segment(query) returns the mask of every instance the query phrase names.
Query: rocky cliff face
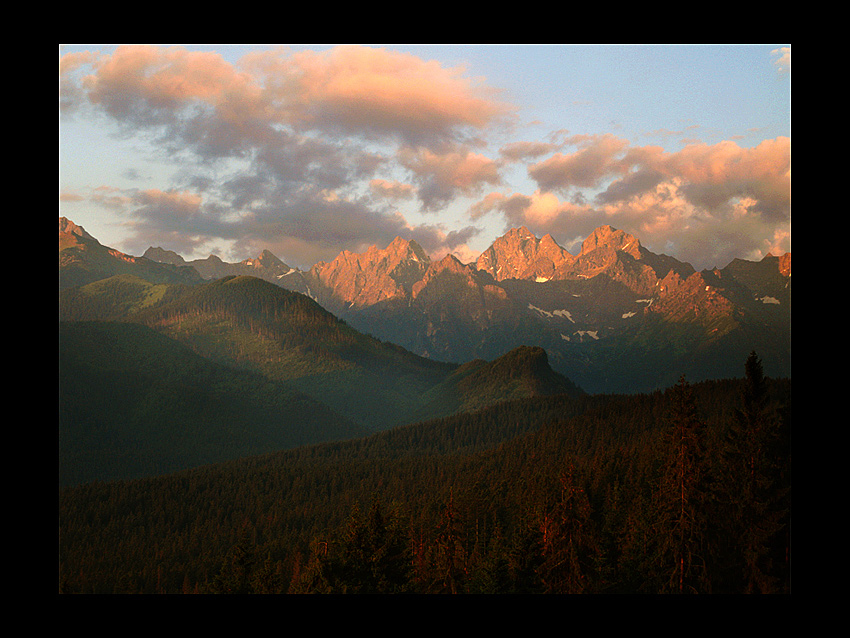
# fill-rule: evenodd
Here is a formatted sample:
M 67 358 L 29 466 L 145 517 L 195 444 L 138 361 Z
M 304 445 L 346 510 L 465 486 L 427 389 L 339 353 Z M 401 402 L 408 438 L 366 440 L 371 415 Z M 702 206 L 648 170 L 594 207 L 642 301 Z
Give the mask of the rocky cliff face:
M 642 247 L 638 239 L 632 235 L 620 230 L 614 228 L 609 225 L 605 225 L 594 230 L 585 240 L 582 245 L 580 256 L 585 256 L 601 248 L 607 248 L 617 252 L 627 253 L 636 259 L 641 259 L 642 255 Z
M 264 250 L 257 258 L 250 258 L 237 263 L 227 263 L 214 254 L 204 259 L 200 259 L 187 262 L 177 253 L 157 247 L 152 247 L 147 249 L 143 256 L 148 259 L 156 262 L 181 266 L 191 266 L 200 274 L 203 279 L 217 279 L 227 276 L 250 275 L 276 283 L 279 279 L 296 271 L 268 250 Z
M 557 277 L 559 272 L 575 262 L 575 257 L 556 243 L 549 233 L 540 240 L 525 227 L 510 230 L 510 231 L 498 239 L 480 255 L 475 265 L 477 269 L 488 273 L 497 281 L 508 279 L 529 279 L 539 282 L 547 281 Z
M 414 241 L 409 241 L 398 237 L 384 250 L 373 246 L 361 254 L 344 251 L 331 262 L 319 262 L 310 271 L 310 279 L 328 295 L 349 308 L 367 307 L 385 301 L 409 296 L 414 284 L 421 279 L 430 265 L 430 259 L 422 248 Z
M 97 241 L 80 226 L 64 217 L 59 217 L 59 231 L 60 251 L 64 244 L 69 245 L 79 243 L 80 240 L 86 240 Z

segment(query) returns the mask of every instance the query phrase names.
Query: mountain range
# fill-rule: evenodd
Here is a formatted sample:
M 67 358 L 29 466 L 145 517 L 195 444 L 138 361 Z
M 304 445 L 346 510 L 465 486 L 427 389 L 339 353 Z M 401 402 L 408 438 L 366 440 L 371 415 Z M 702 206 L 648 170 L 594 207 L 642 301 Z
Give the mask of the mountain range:
M 205 281 L 192 266 L 159 263 L 146 257 L 130 258 L 103 246 L 74 223 L 60 219 L 60 281 L 68 271 L 74 281 L 92 279 L 88 284 L 60 286 L 60 361 L 61 481 L 73 482 L 145 476 L 329 440 L 355 438 L 397 426 L 479 409 L 505 400 L 555 394 L 582 395 L 573 382 L 552 369 L 543 347 L 517 347 L 490 361 L 475 359 L 461 364 L 435 361 L 358 331 L 306 295 L 286 289 L 258 277 L 232 274 Z
M 310 297 L 355 328 L 420 355 L 440 361 L 462 362 L 474 359 L 493 359 L 519 346 L 536 345 L 547 351 L 552 367 L 589 392 L 641 392 L 669 386 L 683 373 L 693 380 L 737 376 L 740 361 L 753 349 L 759 351 L 768 374 L 790 377 L 791 253 L 755 261 L 736 259 L 723 268 L 696 271 L 690 264 L 646 250 L 635 235 L 604 225 L 587 236 L 578 255 L 572 255 L 550 236 L 538 238 L 525 227 L 512 229 L 499 238 L 472 263 L 464 264 L 452 255 L 433 261 L 416 242 L 397 238 L 384 249 L 373 246 L 361 254 L 343 251 L 331 262 L 319 262 L 306 271 L 293 268 L 268 251 L 239 263 L 226 263 L 216 257 L 187 262 L 175 253 L 152 247 L 144 253 L 146 260 L 181 269 L 191 265 L 205 280 L 232 274 L 252 275 Z

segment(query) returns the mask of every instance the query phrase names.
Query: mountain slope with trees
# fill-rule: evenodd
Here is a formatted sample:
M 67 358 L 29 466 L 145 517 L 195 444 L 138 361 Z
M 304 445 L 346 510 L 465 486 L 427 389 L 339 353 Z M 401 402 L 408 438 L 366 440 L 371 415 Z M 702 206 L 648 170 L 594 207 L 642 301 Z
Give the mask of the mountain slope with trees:
M 331 593 L 698 593 L 789 592 L 790 583 L 790 381 L 763 378 L 754 355 L 744 379 L 689 384 L 683 379 L 668 391 L 649 394 L 535 397 L 384 432 L 357 440 L 311 446 L 144 480 L 84 485 L 62 491 L 60 498 L 62 587 L 68 592 Z M 758 494 L 721 479 L 732 465 L 752 474 Z M 680 519 L 678 504 L 686 478 L 689 516 Z M 766 452 L 753 463 L 740 462 L 754 443 Z M 768 522 L 753 536 L 752 516 Z
M 565 392 L 582 393 L 570 381 L 552 371 L 542 350 L 517 351 L 492 362 L 474 362 L 463 368 L 418 357 L 398 347 L 359 333 L 306 297 L 253 277 L 233 276 L 193 286 L 152 284 L 128 275 L 121 275 L 61 292 L 60 301 L 60 426 L 63 482 L 132 478 L 327 440 L 336 440 L 465 410 L 479 409 L 507 399 Z
M 344 418 L 313 399 L 258 374 L 216 364 L 194 353 L 188 348 L 140 324 L 109 322 L 60 322 L 59 480 L 62 485 L 99 480 L 127 479 L 173 472 L 182 469 L 325 441 L 365 436 L 368 430 Z

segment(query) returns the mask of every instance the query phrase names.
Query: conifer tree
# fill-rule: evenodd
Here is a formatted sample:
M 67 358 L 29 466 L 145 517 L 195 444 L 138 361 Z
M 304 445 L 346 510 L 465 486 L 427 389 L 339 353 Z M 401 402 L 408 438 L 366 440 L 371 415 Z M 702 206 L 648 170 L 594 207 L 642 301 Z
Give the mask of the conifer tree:
M 355 503 L 347 523 L 332 542 L 317 542 L 314 547 L 310 562 L 293 587 L 293 593 L 331 593 L 354 594 L 405 593 L 409 587 L 411 567 L 410 549 L 406 532 L 400 515 L 396 513 L 386 516 L 379 501 L 374 501 L 368 515 L 364 516 Z
M 660 593 L 706 593 L 711 590 L 707 571 L 708 543 L 708 516 L 709 496 L 704 434 L 705 426 L 699 417 L 691 388 L 683 376 L 670 393 L 669 419 L 665 432 L 661 472 L 654 500 L 653 525 L 653 575 Z
M 432 576 L 429 588 L 429 593 L 456 594 L 464 593 L 467 576 L 466 553 L 463 543 L 463 535 L 452 492 L 443 512 L 443 516 L 438 529 L 433 549 L 431 568 Z
M 592 525 L 590 506 L 586 493 L 577 479 L 574 466 L 570 463 L 560 476 L 560 489 L 558 501 L 546 515 L 541 523 L 543 534 L 543 563 L 540 567 L 540 574 L 547 593 L 587 593 L 595 591 L 599 583 L 598 579 L 600 559 L 600 551 Z
M 468 593 L 491 594 L 511 594 L 511 580 L 509 554 L 505 539 L 500 525 L 497 522 L 495 531 L 483 550 L 477 555 L 476 566 L 471 576 L 471 581 L 467 589 Z
M 773 593 L 778 591 L 780 584 L 772 561 L 771 547 L 781 529 L 787 512 L 786 501 L 789 490 L 781 483 L 784 462 L 787 458 L 780 433 L 781 422 L 769 401 L 768 388 L 759 357 L 752 351 L 745 364 L 746 376 L 739 407 L 725 438 L 721 456 L 722 476 L 718 497 L 724 514 L 724 528 L 729 544 L 726 548 L 726 578 L 724 584 L 746 593 Z
M 221 568 L 214 578 L 211 587 L 212 593 L 225 594 L 246 594 L 253 593 L 252 582 L 251 584 L 254 565 L 254 557 L 248 542 L 247 537 L 243 530 L 238 541 L 228 553 Z

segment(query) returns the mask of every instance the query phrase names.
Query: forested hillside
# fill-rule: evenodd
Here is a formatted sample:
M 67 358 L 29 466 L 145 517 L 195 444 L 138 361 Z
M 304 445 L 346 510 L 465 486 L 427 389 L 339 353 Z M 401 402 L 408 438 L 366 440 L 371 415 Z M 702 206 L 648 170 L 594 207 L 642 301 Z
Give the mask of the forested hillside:
M 60 573 L 63 592 L 273 593 L 580 593 L 701 593 L 788 592 L 790 585 L 790 381 L 765 379 L 755 354 L 747 362 L 745 379 L 688 384 L 685 378 L 667 391 L 636 395 L 563 395 L 522 399 L 475 412 L 390 430 L 365 438 L 269 454 L 150 479 L 87 484 L 60 493 Z
M 60 388 L 59 417 L 59 476 L 61 486 L 96 480 L 113 480 L 157 475 L 195 466 L 320 442 L 363 436 L 369 432 L 307 396 L 254 372 L 239 370 L 209 361 L 177 342 L 137 323 L 94 322 L 59 322 Z

